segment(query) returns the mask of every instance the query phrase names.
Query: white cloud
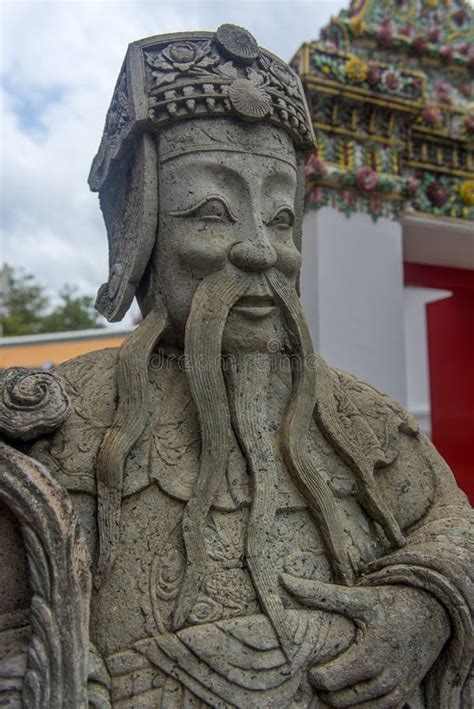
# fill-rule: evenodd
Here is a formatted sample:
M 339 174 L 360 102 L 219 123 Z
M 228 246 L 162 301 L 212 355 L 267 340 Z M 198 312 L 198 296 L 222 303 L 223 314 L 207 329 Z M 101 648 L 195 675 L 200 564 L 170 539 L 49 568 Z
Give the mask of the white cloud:
M 317 35 L 321 26 L 346 3 L 341 0 L 331 2 L 273 1 L 233 2 L 160 2 L 72 1 L 52 2 L 8 0 L 2 3 L 2 42 L 1 71 L 4 82 L 2 90 L 2 190 L 3 258 L 14 266 L 22 265 L 48 287 L 57 290 L 66 282 L 77 285 L 81 292 L 93 294 L 107 274 L 107 252 L 106 237 L 96 197 L 88 191 L 87 178 L 91 160 L 97 149 L 114 85 L 128 43 L 142 37 L 168 32 L 198 29 L 214 29 L 224 21 L 246 26 L 263 46 L 288 60 L 301 43 Z

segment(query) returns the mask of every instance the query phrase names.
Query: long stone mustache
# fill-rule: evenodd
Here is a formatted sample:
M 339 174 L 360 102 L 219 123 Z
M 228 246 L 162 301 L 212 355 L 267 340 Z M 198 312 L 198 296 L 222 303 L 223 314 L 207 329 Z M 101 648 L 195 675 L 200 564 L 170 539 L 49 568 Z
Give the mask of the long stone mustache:
M 252 274 L 219 272 L 208 277 L 200 284 L 194 296 L 186 327 L 185 350 L 189 365 L 188 378 L 190 389 L 198 414 L 201 436 L 201 450 L 200 471 L 192 497 L 188 502 L 183 514 L 182 529 L 187 558 L 187 564 L 173 623 L 175 629 L 180 628 L 188 616 L 196 600 L 206 572 L 208 558 L 204 535 L 205 521 L 220 484 L 226 473 L 230 444 L 231 423 L 226 388 L 222 368 L 222 337 L 228 314 L 233 305 L 248 289 L 252 282 Z
M 318 469 L 316 461 L 310 458 L 306 443 L 309 425 L 312 415 L 336 451 L 354 472 L 359 483 L 359 501 L 370 516 L 379 523 L 388 540 L 398 548 L 406 543 L 399 526 L 392 513 L 378 491 L 370 463 L 352 435 L 344 429 L 336 410 L 333 383 L 328 365 L 313 349 L 308 329 L 301 305 L 295 290 L 278 271 L 273 270 L 268 273 L 269 282 L 279 298 L 295 342 L 293 362 L 293 392 L 282 424 L 282 450 L 285 461 L 296 484 L 306 498 L 319 524 L 324 538 L 332 557 L 335 570 L 341 581 L 351 584 L 354 574 L 345 547 L 343 528 L 334 498 Z
M 316 370 L 314 366 L 315 356 L 305 318 L 296 291 L 281 273 L 273 269 L 268 272 L 268 280 L 280 303 L 293 341 L 292 364 L 292 391 L 283 420 L 281 430 L 281 450 L 284 461 L 297 487 L 307 501 L 328 549 L 337 578 L 345 583 L 350 583 L 353 576 L 347 553 L 344 531 L 334 497 L 318 467 L 317 461 L 310 455 L 308 447 L 309 427 L 316 405 L 317 391 Z

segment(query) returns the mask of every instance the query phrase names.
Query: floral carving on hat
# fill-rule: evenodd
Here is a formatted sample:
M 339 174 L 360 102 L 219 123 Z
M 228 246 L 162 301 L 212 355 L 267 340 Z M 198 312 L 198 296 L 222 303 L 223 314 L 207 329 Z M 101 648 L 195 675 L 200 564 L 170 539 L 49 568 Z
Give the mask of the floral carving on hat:
M 155 70 L 152 74 L 155 80 L 155 85 L 158 86 L 172 82 L 181 74 L 203 70 L 209 67 L 213 67 L 219 63 L 219 58 L 211 53 L 211 40 L 199 42 L 175 42 L 170 44 L 158 53 L 146 52 L 146 59 L 148 64 Z
M 270 82 L 279 86 L 279 87 L 283 86 L 285 89 L 287 94 L 292 97 L 299 97 L 299 85 L 296 76 L 282 65 L 274 61 L 269 64 L 268 69 L 270 73 Z

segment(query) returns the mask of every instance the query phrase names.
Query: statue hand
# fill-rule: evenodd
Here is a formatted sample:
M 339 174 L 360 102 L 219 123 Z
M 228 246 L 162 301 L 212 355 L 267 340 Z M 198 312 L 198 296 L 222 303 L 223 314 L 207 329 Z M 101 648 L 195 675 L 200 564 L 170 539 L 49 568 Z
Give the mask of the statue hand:
M 410 698 L 431 667 L 449 636 L 450 628 L 448 617 L 442 605 L 428 593 L 409 586 L 348 587 L 333 585 L 317 581 L 297 578 L 283 573 L 280 578 L 284 587 L 303 604 L 310 607 L 342 614 L 351 618 L 358 628 L 356 640 L 350 648 L 331 661 L 312 667 L 309 672 L 310 681 L 320 693 L 321 698 L 331 707 L 360 707 L 366 709 L 380 709 L 403 706 Z

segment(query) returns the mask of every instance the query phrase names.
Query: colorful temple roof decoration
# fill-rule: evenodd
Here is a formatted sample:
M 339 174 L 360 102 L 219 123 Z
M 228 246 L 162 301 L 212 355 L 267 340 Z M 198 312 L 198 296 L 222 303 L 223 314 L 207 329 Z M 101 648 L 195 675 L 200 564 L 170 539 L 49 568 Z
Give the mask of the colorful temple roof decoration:
M 349 215 L 355 211 L 367 211 L 375 220 L 381 216 L 399 217 L 403 213 L 425 213 L 436 216 L 474 221 L 474 11 L 464 0 L 353 0 L 349 8 L 344 10 L 321 31 L 320 40 L 302 45 L 291 63 L 303 81 L 318 141 L 317 151 L 309 159 L 306 167 L 308 208 L 316 208 L 330 204 Z

